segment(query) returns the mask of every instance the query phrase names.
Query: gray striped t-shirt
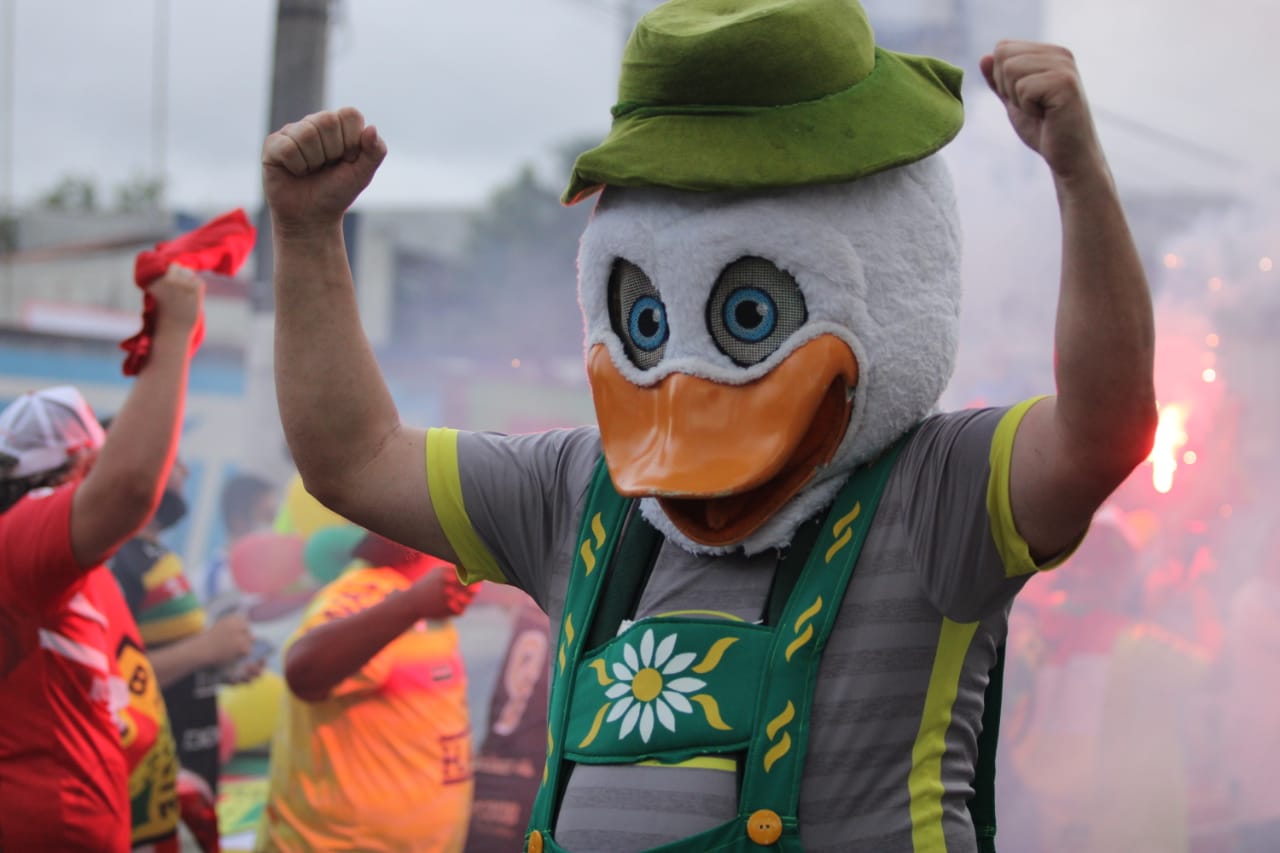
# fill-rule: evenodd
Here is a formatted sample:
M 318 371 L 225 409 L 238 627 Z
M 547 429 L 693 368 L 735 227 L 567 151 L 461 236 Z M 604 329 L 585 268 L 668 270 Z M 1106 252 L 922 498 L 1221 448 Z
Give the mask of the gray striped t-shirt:
M 822 660 L 813 708 L 799 812 L 802 841 L 807 852 L 976 851 L 974 832 L 967 810 L 988 673 L 1005 632 L 1008 606 L 1035 566 L 1012 524 L 1007 485 L 1013 434 L 1029 403 L 1009 409 L 972 410 L 930 417 L 909 441 L 889 480 Z M 517 436 L 432 430 L 428 437 L 428 477 L 436 512 L 468 576 L 505 580 L 529 592 L 559 626 L 585 495 L 601 447 L 597 429 L 584 428 Z M 573 769 L 553 836 L 572 853 L 623 853 L 644 850 L 707 830 L 736 816 L 736 774 L 717 769 L 628 765 L 578 766 Z M 637 609 L 637 618 L 674 611 L 715 610 L 756 622 L 764 609 L 777 554 L 696 556 L 665 542 Z

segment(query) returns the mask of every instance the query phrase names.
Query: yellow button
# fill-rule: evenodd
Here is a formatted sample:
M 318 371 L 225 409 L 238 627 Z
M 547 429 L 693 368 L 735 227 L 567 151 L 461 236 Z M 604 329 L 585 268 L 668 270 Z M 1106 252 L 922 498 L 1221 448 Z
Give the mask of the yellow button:
M 534 830 L 530 835 L 528 839 L 527 849 L 528 853 L 543 853 L 543 841 L 540 831 Z
M 764 846 L 773 844 L 779 839 L 782 833 L 782 821 L 778 814 L 772 810 L 762 809 L 756 811 L 748 818 L 747 827 L 747 833 L 750 839 L 757 844 Z

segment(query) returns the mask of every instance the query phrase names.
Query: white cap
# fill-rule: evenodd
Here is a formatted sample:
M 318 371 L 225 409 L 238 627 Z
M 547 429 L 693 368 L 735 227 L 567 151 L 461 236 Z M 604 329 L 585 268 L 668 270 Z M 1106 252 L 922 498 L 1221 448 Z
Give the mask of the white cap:
M 79 450 L 101 448 L 106 436 L 84 398 L 72 386 L 58 386 L 38 391 L 25 393 L 0 412 L 0 479 L 19 479 L 59 469 Z

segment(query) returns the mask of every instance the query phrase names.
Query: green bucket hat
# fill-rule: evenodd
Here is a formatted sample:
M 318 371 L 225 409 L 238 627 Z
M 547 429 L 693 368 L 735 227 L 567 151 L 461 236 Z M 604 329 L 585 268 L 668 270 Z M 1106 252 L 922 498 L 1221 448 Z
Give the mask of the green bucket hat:
M 563 203 L 573 205 L 607 185 L 667 187 L 687 191 L 742 190 L 851 180 L 926 157 L 948 143 L 962 127 L 961 70 L 940 60 L 892 52 L 876 47 L 871 26 L 857 0 L 670 0 L 640 19 L 626 46 L 611 130 L 603 143 L 577 157 Z

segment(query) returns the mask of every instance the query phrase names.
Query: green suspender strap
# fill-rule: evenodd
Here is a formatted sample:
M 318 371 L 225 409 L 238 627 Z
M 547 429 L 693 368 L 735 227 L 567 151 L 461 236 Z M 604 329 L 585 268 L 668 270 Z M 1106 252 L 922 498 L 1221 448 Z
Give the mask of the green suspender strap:
M 995 797 L 996 758 L 1002 700 L 1002 690 L 1005 659 L 1005 645 L 1002 641 L 997 648 L 997 660 L 990 672 L 988 684 L 984 694 L 983 725 L 978 741 L 978 752 L 975 770 L 974 793 L 966 803 L 975 827 L 979 853 L 996 853 L 995 840 L 997 832 Z
M 798 808 L 810 713 L 821 657 L 882 493 L 905 438 L 879 459 L 854 473 L 819 526 L 801 570 L 785 600 L 775 624 L 764 625 L 685 615 L 644 618 L 612 635 L 622 596 L 633 609 L 645 580 L 636 578 L 656 552 L 652 537 L 631 548 L 628 526 L 642 523 L 632 502 L 616 495 L 603 461 L 598 464 L 588 493 L 557 643 L 548 720 L 548 757 L 525 844 L 528 853 L 564 853 L 551 834 L 571 766 L 575 763 L 626 764 L 648 761 L 674 765 L 694 757 L 717 756 L 738 760 L 741 782 L 737 817 L 707 832 L 655 849 L 664 853 L 706 853 L 770 849 L 800 853 Z

